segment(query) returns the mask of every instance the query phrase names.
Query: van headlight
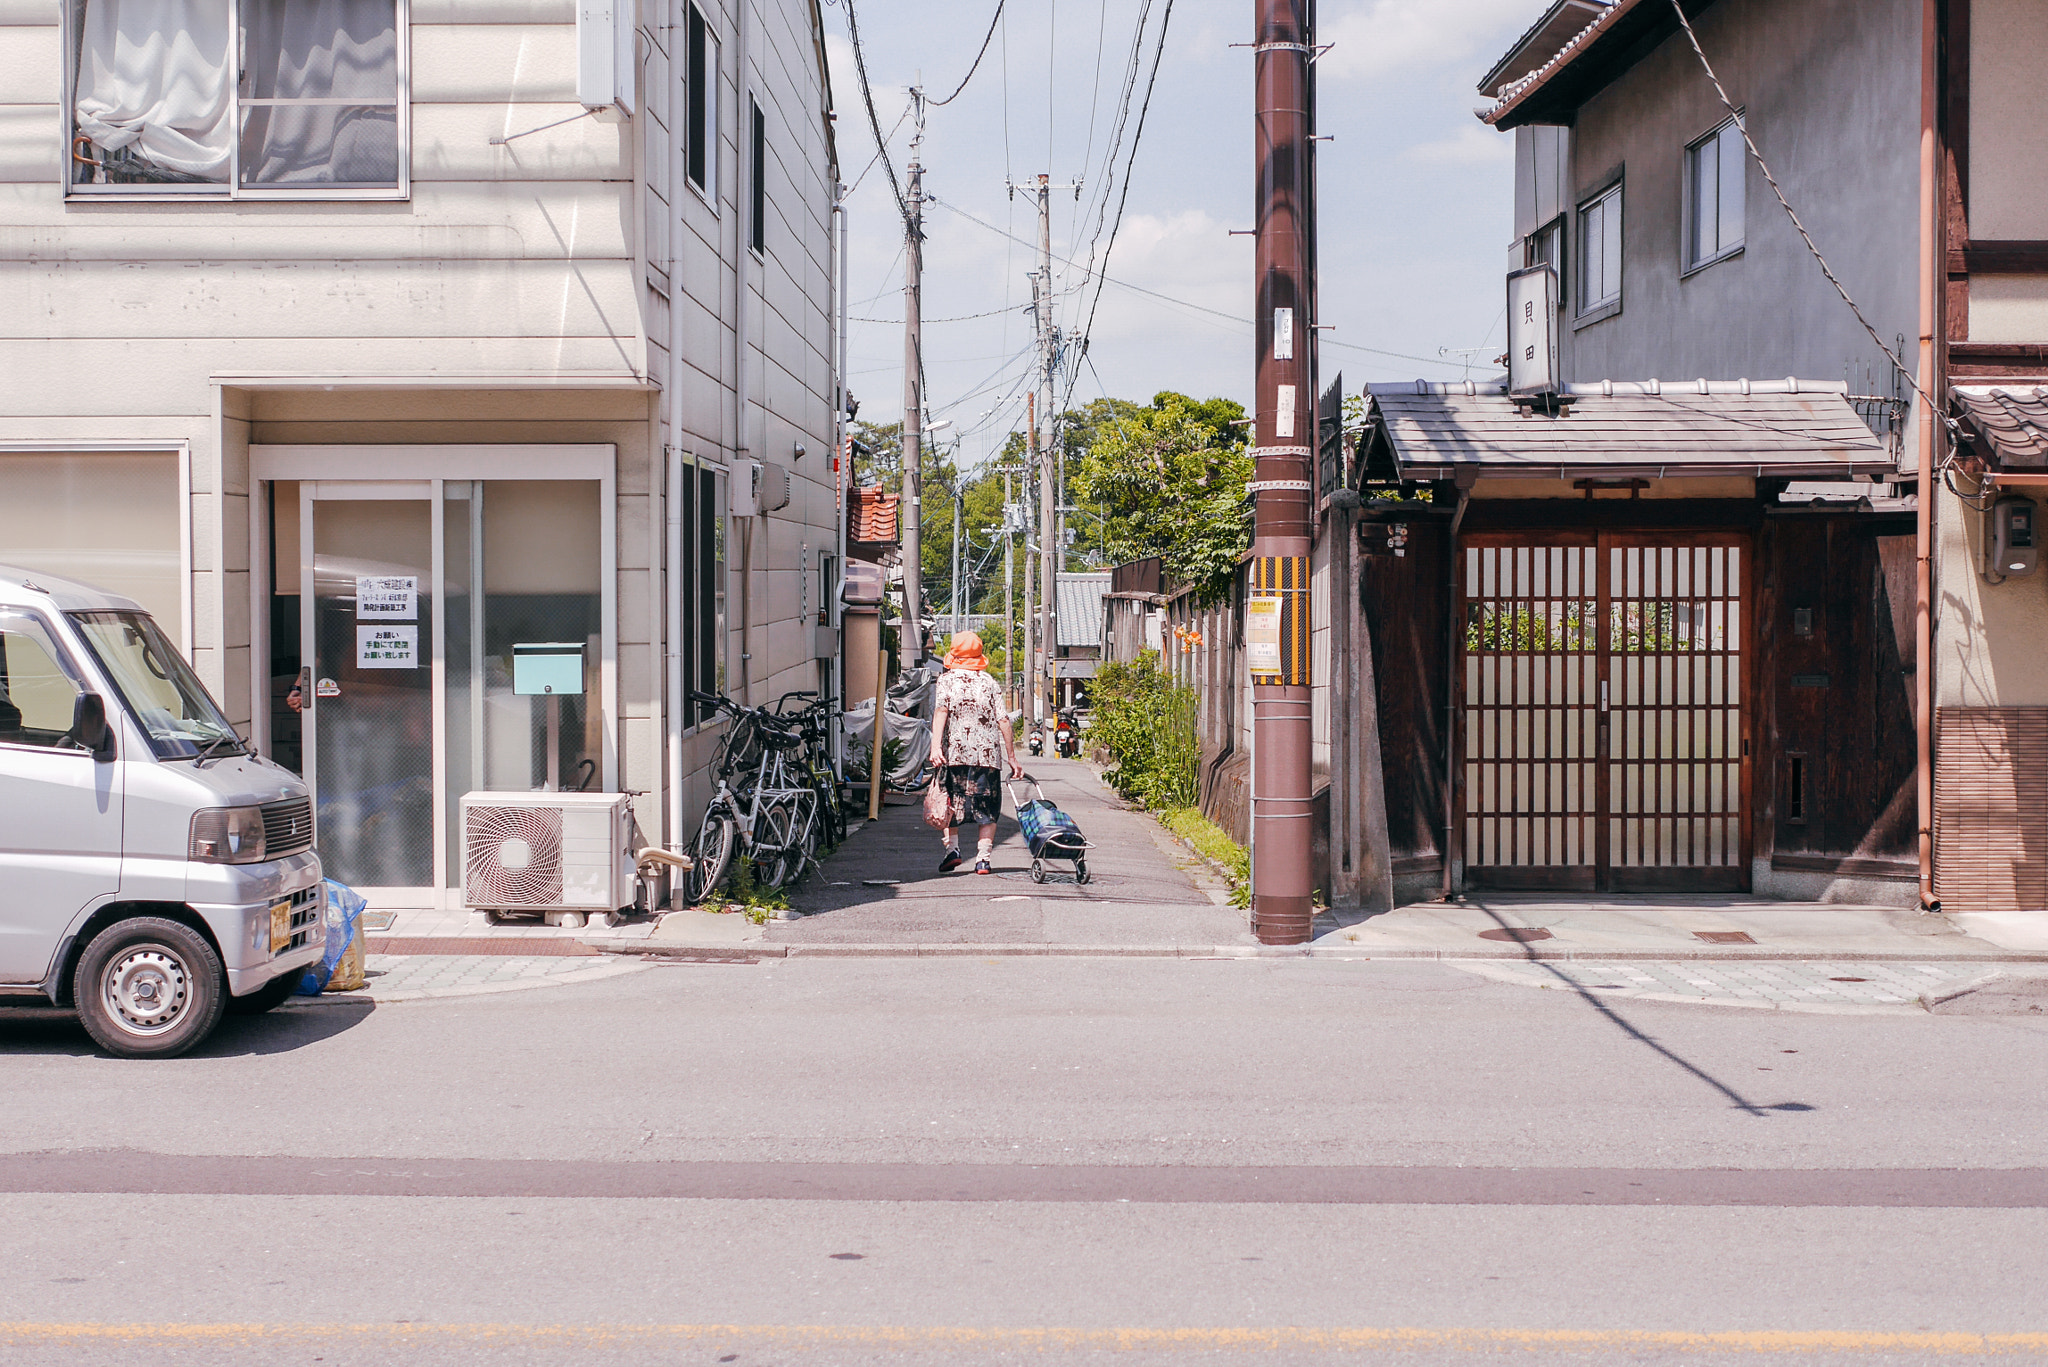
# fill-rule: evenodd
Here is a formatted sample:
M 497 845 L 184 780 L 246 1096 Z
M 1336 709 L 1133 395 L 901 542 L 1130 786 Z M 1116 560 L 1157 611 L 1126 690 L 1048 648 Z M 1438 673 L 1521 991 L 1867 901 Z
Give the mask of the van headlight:
M 266 839 L 260 807 L 243 807 L 206 809 L 193 814 L 188 857 L 193 861 L 234 864 L 262 862 L 266 856 Z

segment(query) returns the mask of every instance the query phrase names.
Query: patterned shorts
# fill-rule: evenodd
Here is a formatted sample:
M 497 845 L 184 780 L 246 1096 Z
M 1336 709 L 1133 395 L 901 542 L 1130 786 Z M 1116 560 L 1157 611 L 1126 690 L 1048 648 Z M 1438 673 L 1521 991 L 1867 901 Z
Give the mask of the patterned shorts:
M 1001 817 L 1002 793 L 999 770 L 993 767 L 952 765 L 944 770 L 947 789 L 961 825 L 995 824 Z

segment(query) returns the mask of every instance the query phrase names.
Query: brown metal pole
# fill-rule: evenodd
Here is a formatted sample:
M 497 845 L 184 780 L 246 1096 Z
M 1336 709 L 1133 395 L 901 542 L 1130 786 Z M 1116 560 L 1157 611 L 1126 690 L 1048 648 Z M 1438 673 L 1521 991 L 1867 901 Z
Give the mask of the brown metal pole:
M 1263 944 L 1304 944 L 1312 934 L 1312 705 L 1307 666 L 1309 623 L 1308 567 L 1313 533 L 1312 460 L 1316 397 L 1312 369 L 1313 290 L 1309 259 L 1309 225 L 1304 220 L 1310 152 L 1308 0 L 1255 0 L 1256 216 L 1255 508 L 1252 594 L 1282 598 L 1280 671 L 1253 674 L 1252 911 L 1254 933 Z
M 1933 823 L 1934 803 L 1932 727 L 1933 681 L 1931 601 L 1935 482 L 1933 475 L 1941 418 L 1923 398 L 1919 418 L 1916 446 L 1916 565 L 1914 709 L 1916 717 L 1916 788 L 1919 901 L 1924 911 L 1935 907 Z M 1920 218 L 1919 287 L 1920 330 L 1917 379 L 1923 396 L 1936 393 L 1937 273 L 1939 232 L 1937 181 L 1937 118 L 1939 87 L 1937 28 L 1939 17 L 1938 0 L 1923 0 L 1922 97 L 1918 209 Z

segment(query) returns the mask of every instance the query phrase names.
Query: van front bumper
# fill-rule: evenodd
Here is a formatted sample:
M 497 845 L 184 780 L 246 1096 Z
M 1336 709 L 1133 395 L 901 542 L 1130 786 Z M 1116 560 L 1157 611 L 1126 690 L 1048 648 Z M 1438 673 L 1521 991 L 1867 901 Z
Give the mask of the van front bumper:
M 194 901 L 190 904 L 213 930 L 220 948 L 231 995 L 248 995 L 288 972 L 300 971 L 320 961 L 326 946 L 325 900 L 322 894 L 321 869 L 317 854 L 309 851 L 280 860 L 245 866 L 204 865 L 209 892 L 226 896 L 220 901 Z M 273 952 L 272 907 L 288 902 L 288 941 Z

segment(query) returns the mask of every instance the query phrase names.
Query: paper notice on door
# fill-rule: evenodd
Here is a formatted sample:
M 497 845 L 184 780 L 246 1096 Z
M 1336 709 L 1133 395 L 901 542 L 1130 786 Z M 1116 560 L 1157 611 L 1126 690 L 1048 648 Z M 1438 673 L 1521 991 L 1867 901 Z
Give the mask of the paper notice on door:
M 1252 596 L 1247 599 L 1244 632 L 1249 671 L 1254 674 L 1278 674 L 1282 669 L 1281 630 L 1283 600 L 1277 596 Z
M 417 621 L 417 578 L 408 576 L 357 577 L 356 616 L 358 620 Z
M 359 626 L 357 630 L 357 666 L 362 669 L 409 669 L 420 667 L 417 655 L 418 629 L 416 625 Z

